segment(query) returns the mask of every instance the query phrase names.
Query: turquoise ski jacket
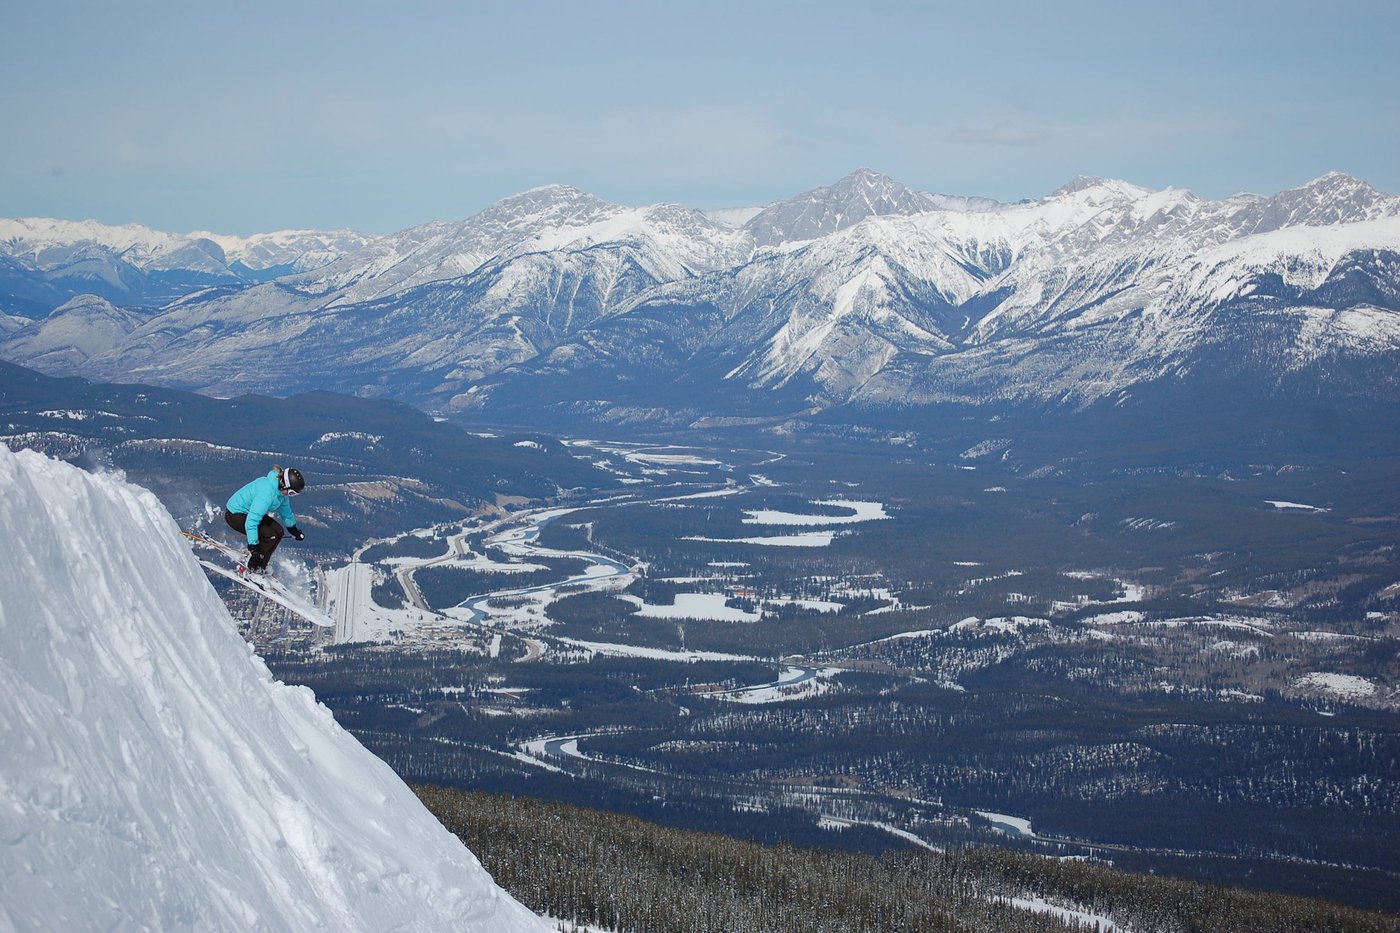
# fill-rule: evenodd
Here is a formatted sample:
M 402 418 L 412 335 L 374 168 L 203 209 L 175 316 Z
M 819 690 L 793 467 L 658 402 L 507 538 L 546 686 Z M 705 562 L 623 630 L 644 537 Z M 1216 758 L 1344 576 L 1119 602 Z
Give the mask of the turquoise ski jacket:
M 226 507 L 229 512 L 246 514 L 246 529 L 248 544 L 252 546 L 258 544 L 258 525 L 267 514 L 274 513 L 281 518 L 284 526 L 290 528 L 295 526 L 296 518 L 291 509 L 289 498 L 280 490 L 278 470 L 272 470 L 268 474 L 249 483 L 233 494 L 228 501 Z

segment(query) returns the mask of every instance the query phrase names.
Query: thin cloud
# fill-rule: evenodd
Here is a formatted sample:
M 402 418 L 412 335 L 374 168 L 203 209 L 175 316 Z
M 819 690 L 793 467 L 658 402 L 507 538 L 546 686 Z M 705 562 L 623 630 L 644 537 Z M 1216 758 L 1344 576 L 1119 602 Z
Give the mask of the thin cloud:
M 1050 140 L 1051 134 L 1044 126 L 1012 118 L 1007 118 L 988 123 L 964 124 L 952 127 L 945 134 L 946 141 L 962 145 L 1004 147 L 1023 147 L 1039 145 Z

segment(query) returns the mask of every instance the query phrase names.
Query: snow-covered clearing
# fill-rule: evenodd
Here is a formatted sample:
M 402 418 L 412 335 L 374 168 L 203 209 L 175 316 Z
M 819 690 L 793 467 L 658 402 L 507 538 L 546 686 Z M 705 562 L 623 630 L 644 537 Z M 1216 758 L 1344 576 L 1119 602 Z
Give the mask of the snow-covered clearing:
M 1188 617 L 1151 621 L 1144 623 L 1149 626 L 1168 628 L 1175 628 L 1191 626 L 1216 627 L 1244 631 L 1271 638 L 1275 637 L 1275 633 L 1270 629 L 1271 623 L 1266 619 L 1250 617 L 1204 616 L 1206 617 Z
M 1132 610 L 1126 610 L 1117 612 L 1104 613 L 1083 619 L 1083 624 L 1094 625 L 1119 625 L 1141 623 L 1147 618 L 1143 612 Z
M 620 452 L 626 459 L 639 464 L 652 464 L 671 467 L 692 465 L 697 466 L 718 467 L 723 466 L 721 461 L 693 454 L 677 453 L 664 453 L 657 451 L 646 451 L 626 450 Z
M 1122 595 L 1106 602 L 1110 603 L 1122 603 L 1141 602 L 1149 596 L 1149 589 L 1145 586 L 1122 580 L 1117 580 L 1118 585 L 1124 590 Z
M 677 593 L 673 604 L 669 606 L 647 604 L 637 597 L 625 595 L 621 598 L 639 607 L 638 615 L 649 618 L 670 619 L 687 619 L 751 623 L 761 620 L 761 613 L 746 611 L 726 605 L 727 597 L 721 593 Z
M 1363 641 L 1369 640 L 1365 636 L 1343 633 L 1320 631 L 1299 631 L 1290 633 L 1292 637 L 1305 641 L 1326 642 L 1342 640 Z
M 47 410 L 34 413 L 38 416 L 62 420 L 84 421 L 96 418 L 117 418 L 122 417 L 114 413 L 98 410 Z M 143 420 L 151 420 L 149 417 Z
M 842 603 L 825 600 L 793 597 L 778 597 L 762 601 L 764 606 L 773 605 L 783 606 L 790 605 L 809 610 L 821 612 L 838 612 L 845 608 Z
M 953 634 L 973 635 L 996 634 L 1008 634 L 1028 630 L 1046 628 L 1050 626 L 1049 620 L 1037 617 L 1014 616 L 983 619 L 978 617 L 967 617 L 945 629 L 924 629 L 901 632 L 850 647 L 855 648 L 868 647 L 897 641 L 924 638 L 943 638 Z
M 1014 616 L 983 619 L 971 617 L 962 620 L 949 627 L 949 632 L 987 632 L 1010 633 L 1028 629 L 1043 628 L 1050 626 L 1049 620 L 1036 617 Z
M 810 531 L 792 535 L 748 537 L 733 539 L 727 539 L 698 536 L 687 536 L 682 540 L 728 544 L 745 544 L 778 547 L 828 547 L 840 532 L 828 531 Z
M 848 524 L 889 519 L 883 503 L 840 499 L 815 500 L 814 505 L 851 510 L 849 515 L 827 515 L 794 513 L 772 510 L 745 510 L 747 517 L 741 521 L 746 524 L 789 526 L 814 526 Z
M 1039 897 L 1029 898 L 998 898 L 999 902 L 1036 913 L 1045 914 L 1057 917 L 1071 924 L 1080 924 L 1095 928 L 1100 933 L 1129 933 L 1126 929 L 1117 925 L 1107 917 L 1072 908 L 1055 905 Z
M 1377 685 L 1364 677 L 1337 673 L 1312 672 L 1295 680 L 1295 686 L 1301 689 L 1323 692 L 1347 700 L 1357 700 L 1371 698 L 1378 689 Z
M 1031 822 L 1027 819 L 989 811 L 973 811 L 979 816 L 991 822 L 996 829 L 1011 835 L 1017 835 L 1027 837 L 1035 837 Z
M 1330 509 L 1310 505 L 1281 500 L 1264 500 L 1276 510 L 1285 511 L 1326 512 Z
M 705 651 L 681 651 L 608 643 L 602 643 L 565 638 L 560 638 L 560 642 L 597 654 L 607 656 L 648 658 L 652 659 L 685 662 L 691 662 L 712 660 L 727 661 L 752 661 L 763 660 L 757 657 Z
M 864 593 L 874 598 L 888 602 L 888 605 L 869 610 L 862 615 L 878 615 L 903 611 L 922 611 L 931 607 L 908 604 L 904 603 L 897 595 L 887 588 L 871 588 L 867 590 L 852 590 L 848 591 L 834 590 L 832 595 L 854 597 Z
M 1148 587 L 1128 581 L 1116 578 L 1107 573 L 1099 571 L 1065 571 L 1061 575 L 1071 579 L 1082 580 L 1109 580 L 1119 587 L 1123 591 L 1121 595 L 1113 599 L 1107 600 L 1083 600 L 1083 605 L 1094 605 L 1120 603 L 1139 602 L 1145 600 L 1150 594 Z

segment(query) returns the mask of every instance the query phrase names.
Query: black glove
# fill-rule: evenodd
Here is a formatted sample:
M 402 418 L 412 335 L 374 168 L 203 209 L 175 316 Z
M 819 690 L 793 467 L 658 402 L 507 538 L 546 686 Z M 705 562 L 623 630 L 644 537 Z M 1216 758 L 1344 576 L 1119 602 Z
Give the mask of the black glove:
M 295 540 L 299 541 L 303 540 L 305 536 L 298 526 L 293 525 L 286 530 Z
M 260 572 L 264 571 L 267 565 L 267 558 L 257 550 L 255 546 L 250 545 L 248 559 L 246 563 L 247 569 L 251 572 Z

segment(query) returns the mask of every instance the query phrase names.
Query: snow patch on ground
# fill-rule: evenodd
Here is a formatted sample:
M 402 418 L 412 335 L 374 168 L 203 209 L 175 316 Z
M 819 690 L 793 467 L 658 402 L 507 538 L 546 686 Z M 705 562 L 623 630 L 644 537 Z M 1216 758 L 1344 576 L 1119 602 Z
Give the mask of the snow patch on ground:
M 1146 622 L 1147 625 L 1166 628 L 1176 628 L 1192 626 L 1216 627 L 1247 632 L 1271 638 L 1276 634 L 1270 629 L 1271 623 L 1266 619 L 1250 617 L 1215 616 L 1205 616 L 1201 617 L 1184 617 Z
M 1358 700 L 1370 698 L 1375 694 L 1378 688 L 1376 684 L 1364 677 L 1335 673 L 1311 672 L 1295 680 L 1295 686 L 1301 689 L 1326 693 L 1347 700 Z
M 1115 924 L 1107 917 L 1072 908 L 1055 905 L 1037 896 L 999 899 L 1001 903 L 1007 903 L 1014 907 L 1040 914 L 1045 914 L 1056 917 L 1072 925 L 1083 925 L 1096 929 L 1098 933 L 1127 933 L 1126 929 Z
M 1114 625 L 1142 623 L 1146 618 L 1143 612 L 1129 610 L 1099 614 L 1082 620 L 1085 624 L 1094 625 Z
M 727 539 L 698 536 L 686 536 L 683 540 L 713 543 L 744 544 L 777 547 L 828 547 L 839 533 L 832 531 L 811 531 L 791 535 Z
M 816 526 L 859 523 L 890 518 L 882 503 L 839 499 L 813 501 L 813 505 L 850 509 L 850 515 L 828 515 L 793 513 L 773 510 L 745 510 L 748 517 L 743 519 L 743 523 L 786 526 Z
M 721 593 L 677 593 L 673 604 L 669 606 L 647 604 L 637 597 L 625 595 L 619 597 L 639 607 L 638 615 L 649 618 L 672 619 L 689 619 L 748 623 L 760 621 L 761 613 L 749 612 L 726 605 L 727 597 Z
M 1326 512 L 1330 509 L 1310 505 L 1280 500 L 1266 500 L 1267 503 L 1277 510 L 1286 511 Z
M 838 612 L 845 608 L 841 603 L 823 600 L 788 597 L 779 597 L 763 601 L 765 605 L 792 605 L 800 608 L 822 612 Z
M 1015 616 L 983 619 L 970 617 L 956 623 L 948 629 L 952 632 L 991 632 L 1010 633 L 1028 629 L 1048 627 L 1050 623 L 1047 619 L 1035 617 Z
M 1029 837 L 1033 837 L 1034 833 L 1031 822 L 1027 819 L 989 811 L 973 811 L 979 816 L 994 824 L 997 829 L 1008 834 Z
M 602 643 L 565 638 L 561 638 L 557 641 L 600 655 L 623 657 L 635 657 L 669 661 L 690 662 L 711 660 L 730 661 L 753 661 L 762 659 L 752 656 L 739 655 L 705 651 L 670 650 L 609 643 Z

